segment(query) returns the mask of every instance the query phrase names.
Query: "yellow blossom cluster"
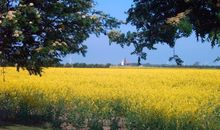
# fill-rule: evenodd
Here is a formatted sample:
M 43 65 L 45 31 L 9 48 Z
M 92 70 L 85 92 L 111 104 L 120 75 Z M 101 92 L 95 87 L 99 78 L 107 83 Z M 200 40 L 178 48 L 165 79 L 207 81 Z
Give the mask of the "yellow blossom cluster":
M 16 30 L 15 29 L 13 36 L 14 37 L 19 37 L 22 33 L 22 31 Z
M 16 11 L 8 11 L 7 15 L 6 16 L 7 19 L 12 20 L 15 16 Z
M 186 17 L 186 15 L 190 13 L 191 10 L 186 10 L 186 11 L 178 13 L 176 16 L 169 18 L 168 18 L 166 22 L 169 24 L 175 24 L 173 25 L 179 24 L 182 19 Z

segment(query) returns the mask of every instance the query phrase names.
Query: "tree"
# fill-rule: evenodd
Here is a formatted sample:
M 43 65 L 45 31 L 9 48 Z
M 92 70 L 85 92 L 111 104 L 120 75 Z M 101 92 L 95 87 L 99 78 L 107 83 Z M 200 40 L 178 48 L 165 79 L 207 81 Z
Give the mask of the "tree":
M 131 8 L 127 11 L 128 15 L 127 22 L 136 27 L 137 32 L 128 32 L 124 34 L 118 31 L 112 31 L 108 34 L 111 42 L 115 42 L 123 46 L 127 45 L 128 47 L 132 44 L 135 48 L 135 51 L 131 54 L 143 54 L 142 58 L 146 58 L 146 52 L 143 52 L 144 48 L 150 49 L 156 49 L 155 46 L 157 44 L 168 44 L 172 48 L 174 48 L 176 40 L 183 37 L 189 37 L 193 31 L 195 32 L 198 40 L 211 42 L 211 46 L 213 47 L 217 45 L 219 46 L 220 34 L 220 0 L 134 0 L 134 3 Z M 179 57 L 175 53 L 169 60 L 175 59 L 178 63 L 176 64 L 180 65 L 183 63 Z
M 100 11 L 94 9 L 94 0 L 0 0 L 0 52 L 1 64 L 16 64 L 18 72 L 20 68 L 27 69 L 30 74 L 41 74 L 42 68 L 58 62 L 60 61 L 61 57 L 65 56 L 70 53 L 77 53 L 85 55 L 87 47 L 82 43 L 92 34 L 99 36 L 101 33 L 106 34 L 108 30 L 119 26 L 121 23 L 114 18 Z
M 194 66 L 200 66 L 200 62 L 196 61 L 193 65 Z

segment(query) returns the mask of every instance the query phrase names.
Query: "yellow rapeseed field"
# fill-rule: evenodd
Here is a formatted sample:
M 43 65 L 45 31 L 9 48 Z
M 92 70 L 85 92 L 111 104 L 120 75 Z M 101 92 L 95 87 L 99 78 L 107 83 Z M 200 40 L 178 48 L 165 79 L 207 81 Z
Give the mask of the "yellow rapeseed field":
M 73 116 L 74 120 L 77 120 L 82 117 L 85 119 L 95 118 L 106 119 L 111 119 L 115 117 L 125 118 L 127 127 L 131 129 L 134 128 L 138 130 L 157 129 L 207 129 L 220 130 L 220 70 L 214 69 L 173 69 L 151 68 L 121 68 L 99 69 L 86 69 L 64 68 L 50 68 L 44 69 L 43 77 L 33 76 L 29 76 L 26 71 L 16 72 L 14 68 L 6 68 L 6 82 L 0 81 L 0 104 L 1 102 L 0 110 L 6 107 L 12 106 L 11 111 L 17 111 L 21 109 L 21 104 L 26 105 L 27 109 L 30 109 L 29 114 L 34 113 L 44 113 L 49 105 L 56 106 L 57 104 L 61 104 L 67 108 L 64 109 L 74 109 L 74 113 L 78 113 L 80 116 Z

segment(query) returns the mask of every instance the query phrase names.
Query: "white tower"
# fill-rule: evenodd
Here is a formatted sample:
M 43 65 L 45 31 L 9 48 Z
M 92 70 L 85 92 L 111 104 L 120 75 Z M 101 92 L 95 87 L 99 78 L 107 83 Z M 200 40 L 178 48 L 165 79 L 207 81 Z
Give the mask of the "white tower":
M 126 58 L 124 58 L 121 63 L 121 66 L 126 66 L 127 64 L 127 62 Z

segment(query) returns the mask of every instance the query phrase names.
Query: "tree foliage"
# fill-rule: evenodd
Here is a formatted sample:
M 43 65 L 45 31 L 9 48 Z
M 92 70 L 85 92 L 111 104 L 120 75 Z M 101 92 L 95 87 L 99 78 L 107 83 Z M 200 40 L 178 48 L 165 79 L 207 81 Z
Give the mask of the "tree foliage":
M 85 55 L 87 47 L 82 43 L 92 34 L 100 35 L 101 33 L 106 34 L 108 30 L 119 26 L 120 22 L 119 22 L 114 18 L 100 11 L 94 9 L 95 2 L 92 0 L 0 0 L 0 56 L 2 64 L 8 63 L 12 64 L 16 64 L 18 70 L 21 68 L 26 69 L 32 74 L 41 74 L 42 67 L 51 65 L 51 64 L 59 62 L 60 58 L 70 53 L 77 53 Z
M 198 40 L 207 41 L 211 42 L 211 46 L 213 47 L 220 44 L 220 0 L 134 0 L 134 3 L 131 8 L 127 11 L 128 15 L 127 22 L 136 27 L 137 32 L 128 32 L 125 34 L 117 31 L 113 31 L 109 33 L 109 37 L 111 42 L 115 42 L 123 46 L 125 45 L 129 46 L 133 44 L 135 48 L 134 54 L 138 54 L 142 53 L 144 58 L 147 54 L 144 52 L 144 48 L 150 49 L 156 49 L 155 46 L 157 44 L 167 44 L 173 48 L 177 39 L 184 37 L 189 37 L 194 30 Z M 176 61 L 182 60 L 175 54 L 171 59 L 177 59 Z M 180 62 L 176 64 L 183 63 L 184 62 Z

